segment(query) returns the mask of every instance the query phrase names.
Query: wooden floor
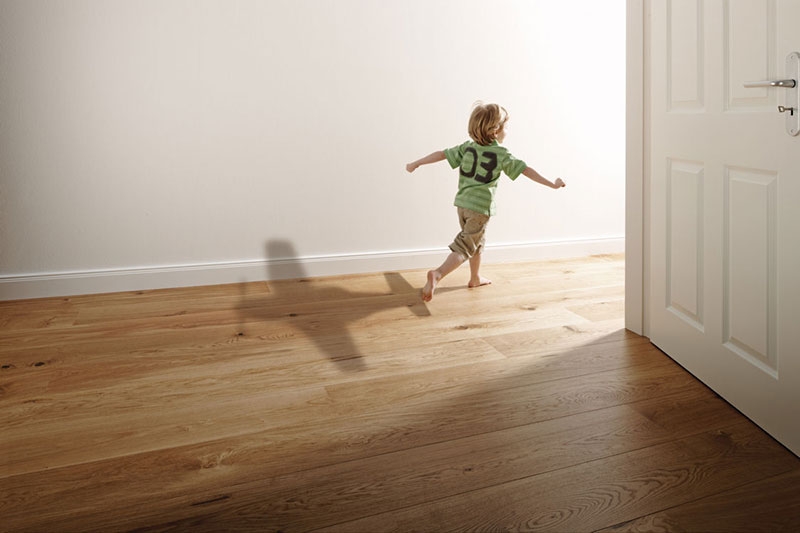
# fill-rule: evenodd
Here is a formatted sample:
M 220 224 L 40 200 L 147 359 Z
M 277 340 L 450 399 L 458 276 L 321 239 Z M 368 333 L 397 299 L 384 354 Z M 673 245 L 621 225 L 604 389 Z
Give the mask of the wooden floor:
M 493 286 L 467 290 L 465 267 L 447 278 L 431 303 L 423 304 L 418 295 L 426 273 L 419 271 L 0 303 L 0 530 L 7 531 L 410 531 L 800 531 L 800 461 L 651 345 L 623 328 L 623 258 L 603 256 L 580 260 L 484 266 Z

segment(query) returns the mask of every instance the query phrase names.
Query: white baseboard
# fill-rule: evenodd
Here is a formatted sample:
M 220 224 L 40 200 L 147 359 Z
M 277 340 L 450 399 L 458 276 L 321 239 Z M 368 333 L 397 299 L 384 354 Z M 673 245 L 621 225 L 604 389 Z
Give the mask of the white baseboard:
M 272 260 L 256 260 L 220 263 L 41 274 L 0 276 L 0 301 L 88 294 L 197 286 L 305 277 L 318 277 L 349 274 L 405 270 L 436 267 L 450 250 L 438 249 L 336 255 L 332 256 L 306 257 Z M 613 238 L 539 243 L 528 243 L 487 246 L 484 255 L 484 264 L 546 260 L 625 252 L 625 238 Z

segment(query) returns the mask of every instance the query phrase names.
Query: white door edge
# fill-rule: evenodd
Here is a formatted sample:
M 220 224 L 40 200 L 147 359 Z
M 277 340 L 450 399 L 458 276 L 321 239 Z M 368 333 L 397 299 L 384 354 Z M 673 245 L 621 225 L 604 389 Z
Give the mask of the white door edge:
M 649 336 L 648 312 L 649 294 L 648 257 L 646 253 L 646 235 L 649 230 L 647 202 L 646 198 L 648 178 L 644 159 L 646 143 L 644 125 L 645 101 L 644 28 L 645 7 L 643 0 L 627 0 L 626 13 L 626 175 L 625 284 L 625 327 L 638 335 Z

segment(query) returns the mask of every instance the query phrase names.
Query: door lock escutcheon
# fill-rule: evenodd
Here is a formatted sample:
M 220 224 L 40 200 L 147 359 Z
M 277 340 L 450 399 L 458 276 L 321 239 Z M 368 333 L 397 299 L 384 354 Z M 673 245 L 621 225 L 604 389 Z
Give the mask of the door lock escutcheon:
M 747 88 L 766 87 L 773 87 L 787 89 L 784 91 L 784 105 L 778 105 L 778 111 L 783 114 L 785 113 L 785 127 L 788 134 L 794 136 L 800 134 L 800 53 L 793 52 L 787 55 L 785 65 L 785 71 L 787 79 L 745 82 L 743 86 Z

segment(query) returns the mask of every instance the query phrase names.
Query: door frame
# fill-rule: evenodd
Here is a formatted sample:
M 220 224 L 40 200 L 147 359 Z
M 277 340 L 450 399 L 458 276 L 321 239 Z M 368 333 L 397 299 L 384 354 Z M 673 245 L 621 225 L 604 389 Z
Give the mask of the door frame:
M 649 261 L 649 232 L 650 228 L 649 185 L 650 181 L 648 152 L 649 144 L 649 133 L 645 128 L 649 86 L 645 62 L 647 46 L 645 17 L 650 7 L 650 0 L 626 0 L 626 174 L 625 215 L 625 327 L 637 334 L 649 337 L 649 315 L 648 311 L 650 298 Z

